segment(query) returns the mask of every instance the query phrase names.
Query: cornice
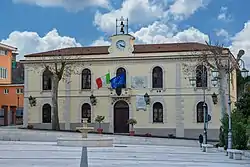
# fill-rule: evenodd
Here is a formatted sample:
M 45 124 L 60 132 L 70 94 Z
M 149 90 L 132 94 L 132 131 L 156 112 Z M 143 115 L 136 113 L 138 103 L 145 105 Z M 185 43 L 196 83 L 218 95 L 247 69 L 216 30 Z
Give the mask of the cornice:
M 123 61 L 127 61 L 129 62 L 134 61 L 132 62 L 139 61 L 141 62 L 146 61 L 163 61 L 161 60 L 174 61 L 178 60 L 185 61 L 191 61 L 200 57 L 200 55 L 166 55 L 164 56 L 144 56 L 118 57 L 114 57 L 96 58 L 86 58 L 82 57 L 76 58 L 65 59 L 65 61 L 74 63 L 77 62 L 106 62 Z M 55 61 L 55 59 L 40 59 L 36 60 L 21 60 L 20 62 L 24 64 L 43 63 L 54 63 Z M 212 56 L 207 55 L 209 56 L 207 57 L 212 59 Z M 227 55 L 223 56 L 223 57 L 227 58 Z

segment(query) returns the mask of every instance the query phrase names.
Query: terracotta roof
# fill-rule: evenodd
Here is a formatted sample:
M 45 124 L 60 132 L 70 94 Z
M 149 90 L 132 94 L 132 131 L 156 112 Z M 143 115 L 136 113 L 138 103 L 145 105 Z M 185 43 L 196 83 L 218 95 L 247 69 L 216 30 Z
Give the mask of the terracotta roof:
M 152 44 L 134 45 L 134 53 L 151 53 L 170 52 L 178 52 L 193 51 L 197 51 L 208 50 L 208 48 L 206 44 L 196 43 L 167 43 L 165 44 Z M 26 55 L 25 56 L 25 57 L 44 56 L 49 56 L 68 55 L 93 55 L 108 54 L 108 50 L 109 46 L 93 46 L 91 47 L 75 47 L 59 49 L 50 51 L 37 53 Z
M 13 51 L 17 51 L 17 48 L 12 46 L 7 45 L 2 43 L 0 43 L 0 48 L 2 48 Z

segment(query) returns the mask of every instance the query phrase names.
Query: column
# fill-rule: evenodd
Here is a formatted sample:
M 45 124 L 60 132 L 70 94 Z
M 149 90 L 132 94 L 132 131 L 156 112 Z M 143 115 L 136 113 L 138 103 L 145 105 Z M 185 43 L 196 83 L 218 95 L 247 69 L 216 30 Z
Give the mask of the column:
M 178 63 L 176 65 L 176 101 L 175 99 L 176 107 L 176 137 L 184 137 L 184 106 L 184 100 L 182 99 L 181 90 L 181 65 L 182 64 Z
M 23 127 L 26 128 L 27 128 L 28 124 L 28 119 L 29 105 L 28 96 L 29 98 L 28 85 L 28 69 L 27 64 L 24 64 L 24 101 L 23 116 Z
M 71 77 L 70 72 L 67 72 L 65 73 L 69 76 L 66 76 L 65 87 L 65 97 L 66 95 L 65 100 L 65 107 L 64 107 L 65 109 L 64 114 L 65 126 L 65 130 L 70 130 L 70 109 L 71 109 L 70 105 L 71 87 L 71 81 L 70 83 Z M 68 70 L 68 68 L 64 69 L 67 70 Z

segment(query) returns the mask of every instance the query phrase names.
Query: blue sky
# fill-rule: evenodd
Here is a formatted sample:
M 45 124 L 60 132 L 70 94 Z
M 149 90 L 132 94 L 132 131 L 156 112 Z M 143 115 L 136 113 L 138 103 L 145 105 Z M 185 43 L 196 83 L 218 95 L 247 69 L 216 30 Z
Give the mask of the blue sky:
M 108 37 L 115 33 L 115 18 L 120 18 L 121 16 L 128 17 L 130 21 L 130 34 L 135 35 L 137 43 L 157 43 L 180 42 L 186 42 L 190 41 L 203 42 L 207 40 L 214 42 L 218 41 L 229 47 L 235 52 L 239 49 L 245 49 L 248 57 L 250 57 L 250 13 L 249 8 L 250 4 L 250 0 L 122 0 L 72 0 L 69 4 L 69 0 L 0 0 L 1 10 L 0 21 L 0 41 L 18 47 L 21 59 L 24 54 L 54 49 L 63 47 L 97 45 L 109 45 Z

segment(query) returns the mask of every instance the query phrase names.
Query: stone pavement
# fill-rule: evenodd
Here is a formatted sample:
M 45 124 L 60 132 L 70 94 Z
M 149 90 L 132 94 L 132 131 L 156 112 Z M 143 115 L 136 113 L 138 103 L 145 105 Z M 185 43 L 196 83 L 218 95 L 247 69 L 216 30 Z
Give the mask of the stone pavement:
M 196 147 L 165 146 L 140 145 L 116 145 L 115 147 L 105 148 L 88 148 L 89 162 L 89 167 L 129 167 L 133 166 L 140 167 L 249 167 L 250 159 L 236 160 L 229 159 L 224 153 L 205 153 L 201 152 L 200 148 Z M 0 167 L 33 167 L 31 166 L 39 167 L 78 167 L 80 163 L 81 148 L 75 147 L 66 147 L 56 146 L 56 142 L 28 142 L 6 141 L 0 141 Z
M 58 137 L 81 137 L 81 133 L 65 132 L 41 131 L 33 130 L 19 129 L 8 127 L 1 127 L 0 130 L 0 140 L 11 141 L 9 140 L 16 141 L 34 141 L 51 142 L 55 142 Z M 198 145 L 198 140 L 188 140 L 174 139 L 160 138 L 140 137 L 130 136 L 108 135 L 102 135 L 106 137 L 110 137 L 114 138 L 114 143 L 117 144 L 141 145 L 163 145 L 168 146 L 166 145 L 177 146 L 182 146 L 197 147 Z M 99 135 L 95 134 L 88 134 L 89 137 L 96 137 Z

